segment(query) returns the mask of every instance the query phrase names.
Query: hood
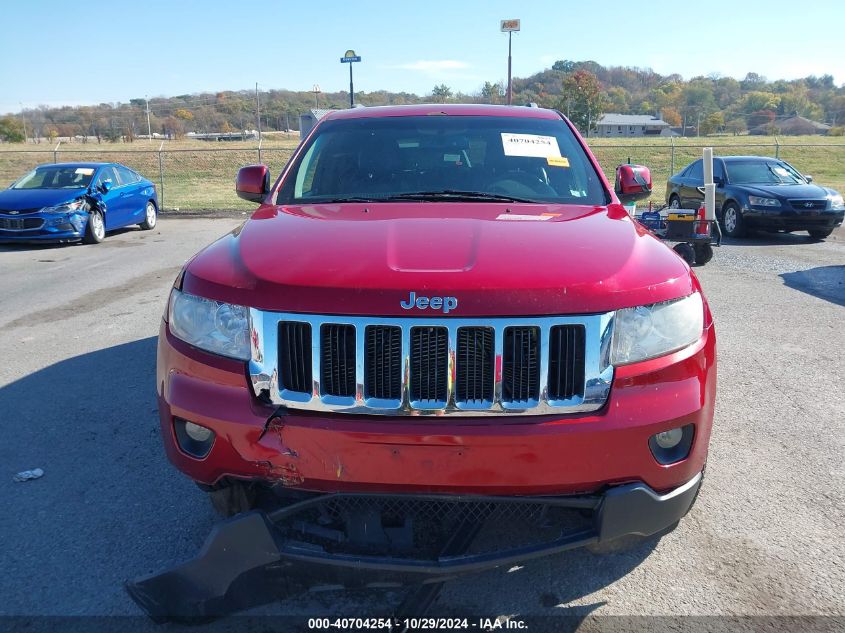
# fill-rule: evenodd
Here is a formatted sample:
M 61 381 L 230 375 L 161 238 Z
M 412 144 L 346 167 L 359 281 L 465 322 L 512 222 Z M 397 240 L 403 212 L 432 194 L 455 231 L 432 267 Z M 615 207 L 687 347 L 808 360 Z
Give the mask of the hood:
M 783 199 L 824 199 L 830 195 L 829 190 L 814 184 L 787 184 L 775 185 L 750 184 L 741 186 L 750 194 Z
M 85 193 L 86 189 L 7 189 L 0 191 L 0 213 L 4 210 L 26 211 L 37 211 L 44 207 L 57 205 L 66 202 L 73 201 Z
M 458 305 L 447 316 L 506 316 L 593 313 L 677 298 L 693 292 L 692 274 L 681 258 L 631 219 L 620 205 L 605 207 L 468 203 L 426 203 L 422 202 L 276 207 L 262 207 L 240 228 L 211 245 L 192 260 L 184 273 L 183 290 L 194 294 L 266 310 L 339 315 L 443 316 L 443 311 L 401 308 L 414 292 L 416 297 L 455 297 Z

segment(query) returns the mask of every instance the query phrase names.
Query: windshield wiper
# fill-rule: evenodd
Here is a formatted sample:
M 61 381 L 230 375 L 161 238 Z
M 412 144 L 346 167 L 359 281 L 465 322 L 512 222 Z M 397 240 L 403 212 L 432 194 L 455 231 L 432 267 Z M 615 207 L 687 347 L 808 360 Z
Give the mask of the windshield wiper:
M 384 198 L 377 197 L 357 196 L 349 196 L 347 197 L 341 197 L 325 199 L 301 199 L 296 202 L 299 204 L 327 204 L 350 203 L 363 203 L 384 201 Z
M 539 201 L 508 195 L 474 191 L 470 191 L 446 189 L 440 190 L 413 192 L 389 195 L 386 200 L 417 200 L 430 201 L 446 199 L 451 200 L 484 201 L 528 203 L 536 203 Z

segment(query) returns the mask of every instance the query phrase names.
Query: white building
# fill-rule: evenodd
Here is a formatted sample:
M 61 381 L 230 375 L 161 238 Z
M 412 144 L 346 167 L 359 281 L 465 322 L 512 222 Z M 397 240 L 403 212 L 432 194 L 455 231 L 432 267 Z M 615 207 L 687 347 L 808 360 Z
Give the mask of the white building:
M 631 137 L 654 136 L 671 136 L 676 134 L 671 131 L 668 123 L 657 117 L 649 115 L 633 115 L 610 113 L 601 116 L 596 125 L 595 137 Z

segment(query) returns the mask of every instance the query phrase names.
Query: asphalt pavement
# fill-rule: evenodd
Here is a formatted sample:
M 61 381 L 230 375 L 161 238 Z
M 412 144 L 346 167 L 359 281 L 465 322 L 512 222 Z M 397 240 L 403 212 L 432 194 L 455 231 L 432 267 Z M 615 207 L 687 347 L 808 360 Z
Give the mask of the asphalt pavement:
M 673 533 L 622 552 L 600 555 L 584 550 L 548 557 L 511 570 L 498 570 L 450 582 L 433 611 L 437 614 L 559 618 L 616 615 L 845 616 L 845 403 L 842 380 L 845 375 L 845 234 L 841 229 L 823 244 L 802 236 L 764 234 L 723 245 L 708 265 L 696 269 L 715 314 L 719 344 L 719 381 L 717 407 L 706 480 L 695 508 Z M 154 387 L 155 339 L 168 291 L 181 265 L 198 249 L 241 223 L 243 217 L 162 219 L 154 231 L 124 230 L 96 246 L 29 247 L 0 245 L 0 430 L 0 616 L 135 615 L 140 613 L 121 587 L 124 580 L 160 570 L 194 555 L 217 519 L 203 493 L 167 463 L 159 436 Z M 253 614 L 384 617 L 403 597 L 402 592 L 315 593 L 257 608 Z M 44 477 L 24 483 L 12 482 L 16 471 L 42 467 Z

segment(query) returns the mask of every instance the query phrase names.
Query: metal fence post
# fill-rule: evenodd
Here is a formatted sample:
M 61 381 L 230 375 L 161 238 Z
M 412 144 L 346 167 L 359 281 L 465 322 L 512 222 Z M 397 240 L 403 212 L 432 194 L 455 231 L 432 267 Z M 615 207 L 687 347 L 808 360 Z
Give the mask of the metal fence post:
M 164 209 L 164 180 L 163 159 L 162 154 L 164 142 L 162 142 L 158 151 L 158 160 L 159 164 L 160 186 L 159 205 L 160 209 Z
M 780 159 L 779 158 L 779 146 L 780 146 L 778 138 L 775 135 L 774 139 L 775 143 L 775 152 L 776 158 Z
M 61 145 L 61 141 L 58 141 L 57 145 L 56 146 L 53 151 L 54 157 L 54 164 L 59 162 L 58 161 L 58 154 L 59 146 Z
M 670 175 L 674 175 L 675 171 L 675 148 L 674 137 L 670 137 L 671 147 L 671 158 L 670 171 Z
M 259 138 L 258 149 L 258 164 L 262 164 L 262 159 L 261 150 L 262 140 L 263 139 Z

